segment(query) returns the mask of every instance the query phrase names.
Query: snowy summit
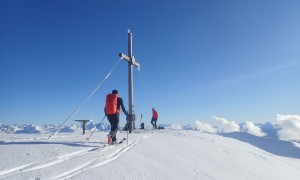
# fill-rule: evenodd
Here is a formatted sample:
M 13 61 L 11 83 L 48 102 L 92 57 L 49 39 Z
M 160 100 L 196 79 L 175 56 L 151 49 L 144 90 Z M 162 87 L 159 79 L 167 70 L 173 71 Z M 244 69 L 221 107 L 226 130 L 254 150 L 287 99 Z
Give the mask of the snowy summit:
M 70 132 L 59 133 L 49 140 L 50 131 L 46 129 L 54 126 L 35 127 L 44 131 L 36 134 L 32 124 L 25 128 L 33 133 L 1 133 L 0 179 L 102 179 L 128 179 L 132 180 L 147 179 L 179 179 L 205 179 L 209 180 L 238 179 L 271 179 L 294 180 L 299 179 L 300 165 L 300 143 L 282 140 L 264 136 L 268 134 L 249 122 L 238 126 L 232 125 L 241 131 L 227 132 L 226 127 L 231 129 L 228 124 L 233 124 L 225 119 L 216 119 L 224 126 L 217 129 L 205 123 L 196 122 L 194 127 L 189 126 L 183 127 L 176 125 L 167 126 L 162 130 L 154 130 L 150 129 L 136 130 L 130 134 L 122 130 L 117 134 L 118 139 L 127 138 L 123 143 L 108 146 L 106 136 L 109 131 L 105 130 L 97 131 L 87 140 L 93 129 L 88 130 L 84 136 L 79 128 L 70 128 Z M 13 126 L 7 126 L 6 130 L 11 130 Z M 23 130 L 15 125 L 18 132 Z M 248 132 L 257 132 L 252 134 Z

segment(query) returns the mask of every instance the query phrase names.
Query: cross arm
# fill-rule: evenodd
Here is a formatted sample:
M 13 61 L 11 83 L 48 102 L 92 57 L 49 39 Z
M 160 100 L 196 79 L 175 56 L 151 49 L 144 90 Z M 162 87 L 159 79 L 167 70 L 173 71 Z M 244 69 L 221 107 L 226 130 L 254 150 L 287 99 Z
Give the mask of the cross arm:
M 140 65 L 137 61 L 136 63 L 136 59 L 135 59 L 133 55 L 131 59 L 129 58 L 131 57 L 129 57 L 123 53 L 119 53 L 119 57 L 120 57 L 125 60 L 132 63 L 134 65 L 138 67 L 139 69 L 140 67 Z
M 130 58 L 126 55 L 123 53 L 119 53 L 119 57 L 120 57 L 125 60 L 130 61 Z

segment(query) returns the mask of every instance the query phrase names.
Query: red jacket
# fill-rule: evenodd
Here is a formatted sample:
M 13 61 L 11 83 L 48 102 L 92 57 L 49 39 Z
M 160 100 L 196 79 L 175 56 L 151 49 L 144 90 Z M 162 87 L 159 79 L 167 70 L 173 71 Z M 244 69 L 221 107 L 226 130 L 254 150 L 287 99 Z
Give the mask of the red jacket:
M 153 110 L 152 113 L 152 118 L 158 119 L 156 118 L 158 118 L 158 114 L 156 110 Z

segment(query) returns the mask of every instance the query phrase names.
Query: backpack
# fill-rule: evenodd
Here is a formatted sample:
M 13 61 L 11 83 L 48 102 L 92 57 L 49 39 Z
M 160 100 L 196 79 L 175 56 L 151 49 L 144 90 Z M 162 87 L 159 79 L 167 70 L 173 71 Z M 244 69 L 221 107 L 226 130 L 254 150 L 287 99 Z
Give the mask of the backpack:
M 119 110 L 117 108 L 117 101 L 118 95 L 116 94 L 111 94 L 111 93 L 107 95 L 106 98 L 106 114 L 110 114 L 108 115 L 119 113 Z

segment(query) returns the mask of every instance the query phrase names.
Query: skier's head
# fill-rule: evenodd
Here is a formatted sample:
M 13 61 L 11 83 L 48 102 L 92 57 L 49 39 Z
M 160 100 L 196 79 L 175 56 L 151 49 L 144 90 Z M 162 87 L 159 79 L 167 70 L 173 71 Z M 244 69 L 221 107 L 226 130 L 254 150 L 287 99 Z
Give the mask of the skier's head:
M 114 90 L 113 89 L 112 94 L 118 94 L 118 90 Z
M 152 107 L 152 111 L 155 111 L 155 109 L 156 108 Z

